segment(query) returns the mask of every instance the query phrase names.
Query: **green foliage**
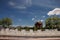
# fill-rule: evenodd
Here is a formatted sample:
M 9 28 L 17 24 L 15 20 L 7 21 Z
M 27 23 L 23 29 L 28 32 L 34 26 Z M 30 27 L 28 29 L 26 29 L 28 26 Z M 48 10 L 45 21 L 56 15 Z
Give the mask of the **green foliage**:
M 23 28 L 27 31 L 31 30 L 30 29 L 30 28 L 26 26 L 26 27 Z
M 15 28 L 18 29 L 20 31 L 23 29 L 21 28 L 23 27 L 19 26 Z
M 33 27 L 33 31 L 37 31 L 39 29 L 37 27 Z
M 46 21 L 46 28 L 51 29 L 55 29 L 59 27 L 60 27 L 60 18 L 55 16 L 53 17 L 47 18 Z
M 45 31 L 46 30 L 42 28 L 41 31 Z
M 5 28 L 9 27 L 9 25 L 12 25 L 12 20 L 9 18 L 4 18 L 0 20 L 0 25 L 1 25 Z
M 0 25 L 2 25 L 2 20 L 0 20 Z
M 9 26 L 9 29 L 14 29 L 15 31 L 16 27 Z

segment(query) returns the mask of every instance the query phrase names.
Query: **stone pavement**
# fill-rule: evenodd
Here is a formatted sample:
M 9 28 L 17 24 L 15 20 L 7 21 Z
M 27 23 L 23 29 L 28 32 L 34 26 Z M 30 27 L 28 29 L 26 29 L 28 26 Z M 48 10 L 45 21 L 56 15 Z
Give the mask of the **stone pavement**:
M 0 37 L 0 40 L 60 40 L 60 38 L 57 37 L 53 38 L 33 38 L 29 37 L 31 38 L 27 37 L 29 38 L 23 37 Z

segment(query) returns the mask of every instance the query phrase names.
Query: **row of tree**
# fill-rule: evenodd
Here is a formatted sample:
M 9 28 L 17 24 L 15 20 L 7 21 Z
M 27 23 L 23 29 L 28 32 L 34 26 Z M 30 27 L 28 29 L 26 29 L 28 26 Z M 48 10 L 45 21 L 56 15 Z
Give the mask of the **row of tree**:
M 47 18 L 45 24 L 46 24 L 46 28 L 49 29 L 53 29 L 60 28 L 60 18 L 55 16 L 53 17 L 51 17 Z
M 15 27 L 9 26 L 12 25 L 12 19 L 8 18 L 4 18 L 0 20 L 0 26 L 1 24 L 3 28 L 5 28 L 16 29 L 20 30 L 25 29 L 28 31 L 28 30 L 33 29 L 35 31 L 41 29 L 41 30 L 48 29 L 59 29 L 60 27 L 60 18 L 56 16 L 52 17 L 50 17 L 46 19 L 45 23 L 45 27 L 43 27 L 43 23 L 40 21 L 36 22 L 34 25 L 34 27 L 29 27 L 25 26 L 27 27 L 23 27 L 19 26 Z

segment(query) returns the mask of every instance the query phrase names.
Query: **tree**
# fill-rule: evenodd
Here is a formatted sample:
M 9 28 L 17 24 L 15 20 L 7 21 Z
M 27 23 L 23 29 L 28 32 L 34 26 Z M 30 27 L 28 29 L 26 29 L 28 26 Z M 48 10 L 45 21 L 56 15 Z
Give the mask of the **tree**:
M 27 31 L 31 30 L 30 29 L 30 28 L 26 26 L 23 28 Z
M 60 27 L 60 18 L 55 16 L 53 17 L 51 17 L 47 18 L 45 24 L 46 22 L 46 28 L 51 29 L 55 29 L 59 27 Z
M 37 27 L 33 27 L 33 31 L 37 31 L 39 29 Z
M 21 26 L 17 26 L 16 29 L 18 29 L 20 32 L 22 29 L 22 27 Z
M 2 25 L 2 20 L 0 20 L 0 25 Z
M 35 23 L 35 27 L 39 29 L 40 27 L 41 29 L 43 25 L 41 21 Z
M 2 20 L 2 24 L 0 24 L 4 27 L 10 27 L 8 26 L 12 25 L 12 20 L 9 18 L 3 18 Z
M 16 27 L 10 26 L 9 26 L 9 29 L 14 29 L 15 31 Z

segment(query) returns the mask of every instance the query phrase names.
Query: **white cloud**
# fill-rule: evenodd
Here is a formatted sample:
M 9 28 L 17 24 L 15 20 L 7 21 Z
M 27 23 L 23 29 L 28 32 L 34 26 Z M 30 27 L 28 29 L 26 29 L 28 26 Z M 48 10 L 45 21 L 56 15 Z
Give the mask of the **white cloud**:
M 50 11 L 49 11 L 47 15 L 51 16 L 52 15 L 60 15 L 60 8 L 55 8 L 54 10 Z
M 9 4 L 11 6 L 14 8 L 22 9 L 26 9 L 26 5 L 25 7 L 24 4 L 20 5 L 18 3 L 10 1 Z
M 56 8 L 53 10 L 56 15 L 60 15 L 60 8 Z
M 15 27 L 19 26 L 21 25 L 9 25 Z
M 43 22 L 45 20 L 37 20 L 39 23 L 39 21 Z
M 13 8 L 23 9 L 26 9 L 26 7 L 24 6 L 17 6 Z
M 15 6 L 15 3 L 13 2 L 9 2 L 9 3 L 11 6 Z
M 32 4 L 32 0 L 26 0 L 26 4 L 27 6 L 31 6 Z
M 24 25 L 28 27 L 32 27 L 34 26 L 28 25 Z
M 45 20 L 41 19 L 41 20 L 36 18 L 38 17 L 36 15 L 33 19 L 32 17 L 32 21 L 35 22 L 39 22 L 39 21 L 43 22 Z M 44 17 L 46 16 L 41 16 Z
M 37 17 L 38 16 L 34 16 L 34 18 L 32 18 L 32 21 L 35 21 Z
M 13 0 L 12 2 L 12 0 L 8 2 L 10 6 L 14 6 L 12 7 L 20 9 L 25 9 L 30 6 L 32 5 L 32 0 Z
M 34 22 L 39 22 L 39 21 L 43 22 L 45 20 L 40 19 L 42 20 L 37 20 Z
M 50 15 L 54 15 L 53 11 L 49 11 L 47 15 L 52 16 Z
M 45 20 L 40 20 L 42 22 Z
M 34 19 L 36 18 L 32 18 L 32 21 L 36 20 Z
M 45 18 L 45 16 L 41 16 L 44 18 Z

